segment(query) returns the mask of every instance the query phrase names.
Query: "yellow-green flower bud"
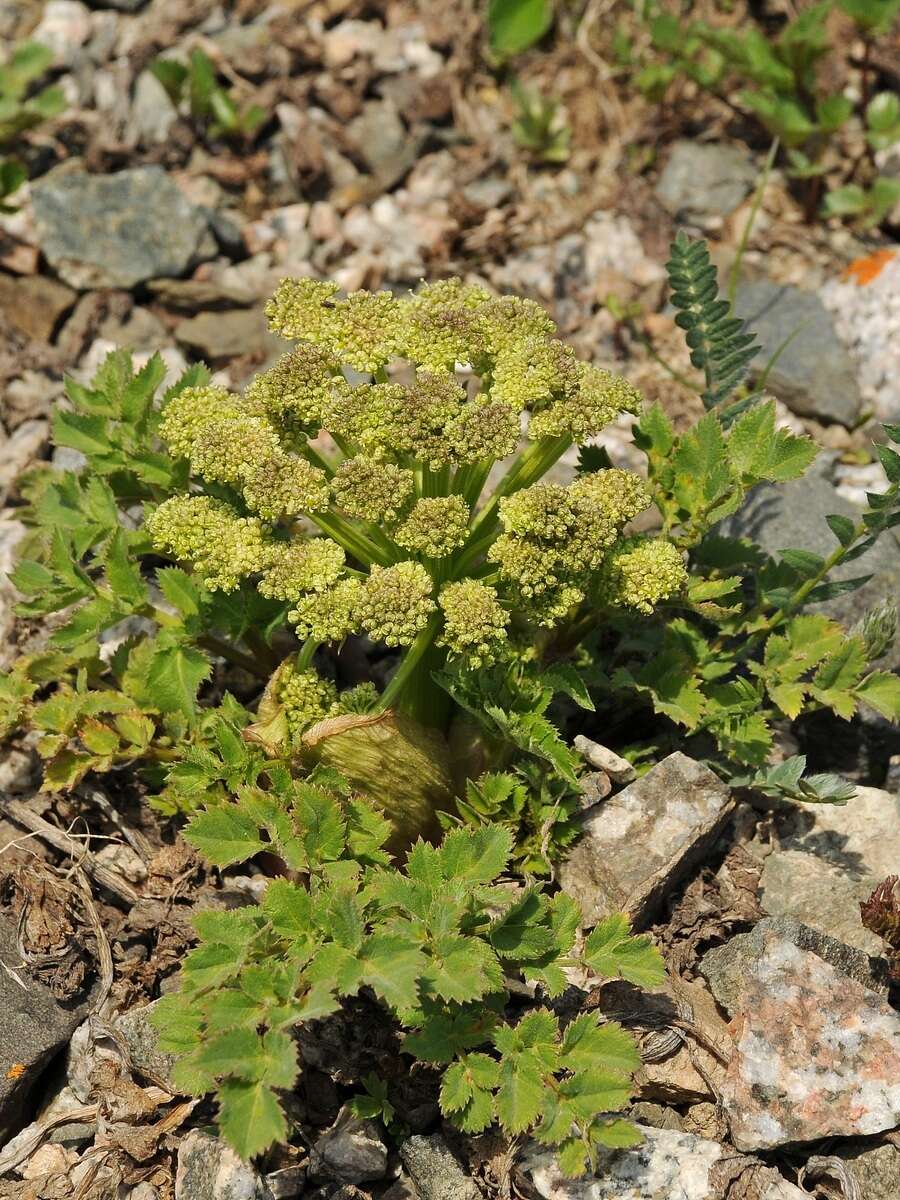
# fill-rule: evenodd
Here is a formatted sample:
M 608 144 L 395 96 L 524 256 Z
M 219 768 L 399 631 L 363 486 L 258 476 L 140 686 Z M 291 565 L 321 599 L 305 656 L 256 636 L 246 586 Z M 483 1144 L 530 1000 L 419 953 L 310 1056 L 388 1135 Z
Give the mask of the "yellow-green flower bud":
M 555 546 L 542 544 L 535 540 L 504 532 L 497 537 L 487 555 L 489 561 L 498 564 L 501 575 L 525 597 L 533 597 L 553 588 L 559 583 L 560 556 Z
M 404 307 L 399 349 L 408 359 L 434 372 L 451 371 L 455 363 L 472 364 L 485 354 L 487 348 L 477 310 L 491 295 L 482 288 L 465 285 L 458 279 L 447 279 L 425 285 Z
M 529 299 L 506 295 L 498 298 L 492 298 L 479 307 L 478 312 L 490 353 L 496 357 L 510 350 L 517 344 L 529 339 L 546 340 L 556 332 L 556 325 L 540 305 Z
M 528 601 L 523 607 L 528 618 L 536 624 L 551 628 L 568 616 L 572 609 L 585 598 L 585 592 L 580 588 L 571 584 L 563 584 Z
M 533 413 L 529 425 L 528 435 L 532 440 L 569 435 L 578 444 L 597 434 L 621 412 L 637 413 L 642 403 L 641 393 L 623 377 L 589 364 L 580 364 L 581 376 L 577 389 L 570 395 L 554 400 L 545 408 Z
M 571 494 L 586 517 L 599 511 L 620 529 L 650 505 L 652 497 L 645 481 L 634 472 L 616 468 L 610 468 L 580 475 L 570 486 Z
M 342 463 L 331 482 L 335 502 L 351 516 L 377 523 L 391 523 L 403 512 L 412 498 L 415 488 L 415 478 L 413 472 L 389 463 L 358 456 Z
M 240 517 L 234 509 L 225 502 L 205 496 L 180 495 L 163 502 L 147 519 L 147 529 L 156 548 L 177 558 L 191 562 L 210 590 L 233 591 L 242 579 L 263 569 L 271 558 L 272 544 L 262 523 L 256 518 Z
M 504 403 L 480 398 L 467 404 L 448 422 L 445 432 L 445 441 L 453 460 L 463 464 L 504 458 L 514 452 L 520 436 L 520 419 L 518 411 Z
M 334 388 L 340 365 L 333 355 L 315 345 L 304 343 L 291 352 L 280 357 L 270 369 L 256 376 L 245 390 L 245 402 L 281 419 L 288 414 L 306 424 L 318 424 Z
M 358 612 L 360 624 L 374 640 L 385 642 L 388 646 L 410 645 L 437 607 L 432 598 L 432 580 L 423 566 L 419 562 L 405 561 L 388 567 L 372 566 L 370 574 L 363 586 Z
M 398 412 L 403 410 L 406 403 L 406 388 L 396 384 L 363 384 L 353 387 L 342 379 L 337 381 L 323 408 L 322 423 L 330 432 L 353 443 L 369 455 L 377 457 L 396 448 L 394 438 Z
M 604 564 L 598 580 L 598 594 L 603 602 L 623 607 L 628 607 L 649 615 L 660 601 L 673 598 L 681 593 L 686 585 L 688 577 L 681 553 L 673 544 L 661 538 L 636 537 L 625 540 L 613 551 Z
M 413 384 L 406 389 L 402 404 L 395 412 L 392 433 L 392 443 L 399 453 L 405 454 L 436 469 L 452 461 L 454 456 L 445 431 L 452 427 L 453 420 L 465 404 L 466 396 L 465 389 L 452 374 L 420 371 Z
M 333 309 L 330 302 L 338 289 L 337 284 L 306 278 L 298 279 L 286 278 L 281 280 L 272 298 L 267 302 L 265 310 L 271 331 L 287 339 L 302 339 L 318 344 L 327 343 L 330 334 Z
M 276 520 L 281 517 L 322 511 L 328 508 L 330 497 L 328 481 L 324 471 L 303 458 L 278 451 L 255 463 L 248 463 L 243 472 L 243 494 L 248 506 L 267 520 Z
M 318 722 L 341 712 L 343 707 L 339 703 L 335 684 L 319 675 L 314 668 L 299 671 L 292 669 L 284 671 L 278 681 L 277 696 L 284 708 L 289 731 L 294 742 L 299 742 L 304 731 Z
M 340 578 L 334 585 L 319 592 L 310 592 L 302 595 L 295 601 L 295 606 L 288 614 L 288 620 L 296 626 L 297 635 L 302 639 L 311 637 L 320 642 L 339 642 L 346 637 L 359 631 L 358 611 L 363 592 L 362 583 L 355 577 Z
M 502 608 L 495 589 L 475 579 L 464 579 L 447 585 L 440 591 L 439 604 L 444 616 L 444 625 L 439 644 L 447 647 L 451 655 L 464 657 L 473 669 L 487 666 L 494 662 L 507 638 L 506 629 L 510 615 Z
M 323 591 L 335 583 L 341 575 L 346 559 L 344 548 L 325 536 L 312 539 L 273 543 L 270 563 L 267 565 L 257 586 L 260 593 L 268 598 L 284 601 L 297 601 L 303 593 Z
M 459 494 L 443 497 L 424 498 L 417 501 L 408 516 L 392 535 L 396 543 L 405 549 L 432 558 L 440 558 L 450 554 L 465 543 L 468 534 L 470 511 L 469 507 Z
M 543 542 L 560 542 L 565 540 L 578 523 L 579 517 L 573 506 L 568 488 L 558 484 L 538 483 L 501 499 L 499 506 L 499 514 L 502 525 L 507 532 L 522 536 L 529 536 Z
M 492 397 L 520 409 L 547 400 L 554 395 L 567 396 L 574 395 L 578 390 L 582 366 L 571 347 L 557 340 L 529 338 L 510 346 L 498 356 L 493 373 Z
M 260 417 L 239 416 L 210 420 L 201 427 L 194 439 L 190 455 L 191 471 L 209 482 L 239 484 L 254 468 L 280 452 L 277 435 L 268 421 Z
M 166 403 L 159 426 L 159 434 L 173 454 L 189 458 L 195 440 L 205 425 L 212 421 L 242 416 L 241 400 L 220 386 L 208 385 L 185 388 Z
M 362 372 L 375 372 L 397 354 L 401 317 L 401 303 L 387 291 L 376 292 L 356 291 L 334 305 L 328 345 L 341 361 Z

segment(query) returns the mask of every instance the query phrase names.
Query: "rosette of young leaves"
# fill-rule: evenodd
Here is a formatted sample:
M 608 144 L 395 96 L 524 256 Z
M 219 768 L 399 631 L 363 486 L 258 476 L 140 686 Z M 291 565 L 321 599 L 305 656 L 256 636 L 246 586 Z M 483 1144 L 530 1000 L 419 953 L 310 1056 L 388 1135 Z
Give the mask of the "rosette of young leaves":
M 245 1159 L 291 1136 L 279 1093 L 293 1088 L 303 1067 L 290 1031 L 301 1022 L 326 1018 L 363 987 L 370 989 L 403 1030 L 405 1054 L 442 1068 L 441 1107 L 461 1128 L 475 1131 L 496 1123 L 510 1135 L 534 1129 L 539 1139 L 560 1146 L 568 1172 L 580 1173 L 600 1145 L 620 1144 L 636 1135 L 612 1114 L 627 1102 L 639 1058 L 632 1037 L 614 1022 L 601 1025 L 593 1013 L 561 1026 L 554 1014 L 538 1006 L 515 1023 L 503 1020 L 509 977 L 538 983 L 552 997 L 567 984 L 562 968 L 573 948 L 578 908 L 563 894 L 550 898 L 533 886 L 514 894 L 497 884 L 510 856 L 511 838 L 502 828 L 453 831 L 440 846 L 417 842 L 402 869 L 392 866 L 382 848 L 390 830 L 385 820 L 358 798 L 323 787 L 325 780 L 287 783 L 273 789 L 243 788 L 234 802 L 212 806 L 191 819 L 186 837 L 217 866 L 231 865 L 269 848 L 308 883 L 272 879 L 258 909 L 203 913 L 195 921 L 201 942 L 184 961 L 181 989 L 161 1000 L 154 1017 L 163 1047 L 178 1054 L 173 1083 L 189 1094 L 217 1093 L 221 1132 Z M 582 961 L 593 972 L 655 987 L 665 977 L 661 960 L 646 938 L 631 937 L 625 918 L 612 917 L 588 935 Z

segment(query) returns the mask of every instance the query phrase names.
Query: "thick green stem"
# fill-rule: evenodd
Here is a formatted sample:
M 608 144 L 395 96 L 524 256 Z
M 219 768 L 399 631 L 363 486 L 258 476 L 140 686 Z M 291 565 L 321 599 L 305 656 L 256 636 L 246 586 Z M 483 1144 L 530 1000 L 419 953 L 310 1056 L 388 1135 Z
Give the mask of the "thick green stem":
M 320 644 L 320 640 L 310 637 L 305 640 L 305 641 L 296 657 L 296 668 L 298 672 L 308 669 L 312 664 L 314 656 Z
M 402 706 L 405 712 L 409 710 L 402 703 L 403 693 L 433 642 L 440 626 L 440 615 L 434 614 L 407 650 L 394 674 L 388 683 L 380 699 L 378 710 L 384 711 L 392 707 Z
M 315 513 L 310 515 L 321 530 L 342 546 L 351 555 L 367 566 L 374 562 L 385 567 L 391 563 L 392 557 L 387 551 L 369 541 L 365 534 L 352 526 L 339 515 L 332 513 Z

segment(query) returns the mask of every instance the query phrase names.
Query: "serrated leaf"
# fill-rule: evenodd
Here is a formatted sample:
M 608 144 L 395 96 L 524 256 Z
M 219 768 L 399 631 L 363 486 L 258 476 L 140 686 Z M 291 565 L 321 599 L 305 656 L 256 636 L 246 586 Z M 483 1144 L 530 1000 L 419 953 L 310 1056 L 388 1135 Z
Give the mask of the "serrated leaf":
M 196 693 L 201 683 L 209 676 L 211 668 L 208 660 L 202 652 L 185 644 L 158 648 L 147 669 L 146 682 L 154 703 L 162 712 L 192 715 L 196 706 Z
M 622 978 L 641 987 L 655 987 L 664 982 L 666 975 L 664 962 L 659 952 L 647 936 L 635 936 L 631 934 L 628 917 L 624 914 L 614 914 L 599 923 L 585 941 L 583 957 L 588 966 L 599 976 L 605 978 Z
M 147 586 L 142 577 L 139 566 L 130 556 L 128 537 L 124 529 L 118 528 L 110 540 L 103 559 L 106 578 L 117 601 L 133 608 L 147 603 L 149 596 Z
M 182 617 L 196 616 L 200 609 L 200 593 L 196 583 L 188 573 L 177 567 L 161 568 L 157 573 L 157 582 L 164 596 Z
M 358 956 L 362 982 L 368 984 L 393 1010 L 410 1010 L 416 1007 L 418 1002 L 418 981 L 426 968 L 426 960 L 418 950 L 400 937 L 388 934 L 374 934 L 367 939 Z
M 201 1042 L 203 1021 L 199 1012 L 179 994 L 168 994 L 158 1000 L 149 1018 L 151 1026 L 158 1031 L 158 1045 L 161 1050 L 181 1055 L 188 1054 L 197 1048 Z
M 513 1060 L 503 1059 L 500 1070 L 500 1077 L 495 1099 L 496 1116 L 505 1132 L 512 1134 L 522 1133 L 536 1122 L 544 1108 L 545 1088 L 539 1072 L 530 1060 L 524 1061 L 520 1056 Z
M 524 960 L 538 958 L 550 950 L 554 943 L 553 932 L 542 923 L 546 907 L 543 897 L 533 888 L 526 888 L 502 915 L 493 922 L 488 932 L 488 938 L 495 951 L 503 957 Z
M 219 1106 L 219 1125 L 224 1136 L 239 1156 L 246 1161 L 268 1149 L 272 1144 L 287 1141 L 287 1123 L 277 1098 L 271 1088 L 261 1083 L 231 1080 L 222 1085 L 218 1092 Z
M 574 1072 L 595 1070 L 601 1067 L 606 1070 L 619 1072 L 628 1077 L 640 1066 L 640 1055 L 634 1037 L 614 1021 L 600 1026 L 596 1013 L 585 1013 L 573 1019 L 565 1029 L 562 1040 L 562 1066 Z
M 308 891 L 294 883 L 286 880 L 274 879 L 268 886 L 262 901 L 262 909 L 272 926 L 278 933 L 295 940 L 305 939 L 311 934 L 314 928 L 312 917 L 312 901 Z
M 508 830 L 498 826 L 487 826 L 477 829 L 463 829 L 455 830 L 446 836 L 439 852 L 439 861 L 442 874 L 447 879 L 469 886 L 491 883 L 504 869 L 512 851 L 512 836 Z
M 900 723 L 900 676 L 887 672 L 875 672 L 855 688 L 857 698 L 864 701 L 891 722 Z
M 500 1066 L 497 1061 L 482 1053 L 466 1054 L 458 1061 L 450 1066 L 444 1074 L 440 1091 L 440 1103 L 442 1111 L 453 1113 L 465 1107 L 475 1094 L 493 1089 L 499 1081 Z
M 265 848 L 267 844 L 260 838 L 257 823 L 237 805 L 225 804 L 199 813 L 192 817 L 184 832 L 185 839 L 216 866 L 223 867 L 246 861 Z
M 98 455 L 102 455 L 111 449 L 107 420 L 101 416 L 55 409 L 52 419 L 53 439 L 57 445 L 64 446 L 80 451 L 90 458 Z

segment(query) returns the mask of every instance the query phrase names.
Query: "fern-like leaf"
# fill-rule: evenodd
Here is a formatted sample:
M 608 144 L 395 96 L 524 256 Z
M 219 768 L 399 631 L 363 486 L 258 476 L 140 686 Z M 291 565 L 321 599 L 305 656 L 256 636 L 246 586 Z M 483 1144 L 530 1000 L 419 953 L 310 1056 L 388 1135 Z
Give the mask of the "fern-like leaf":
M 685 331 L 693 365 L 704 373 L 705 387 L 702 398 L 707 409 L 714 408 L 732 395 L 745 376 L 750 362 L 758 350 L 755 336 L 744 329 L 744 322 L 734 316 L 729 301 L 720 298 L 716 270 L 710 259 L 708 248 L 704 241 L 693 241 L 680 231 L 671 246 L 671 258 L 666 265 L 671 289 L 670 301 L 677 311 L 676 322 Z

